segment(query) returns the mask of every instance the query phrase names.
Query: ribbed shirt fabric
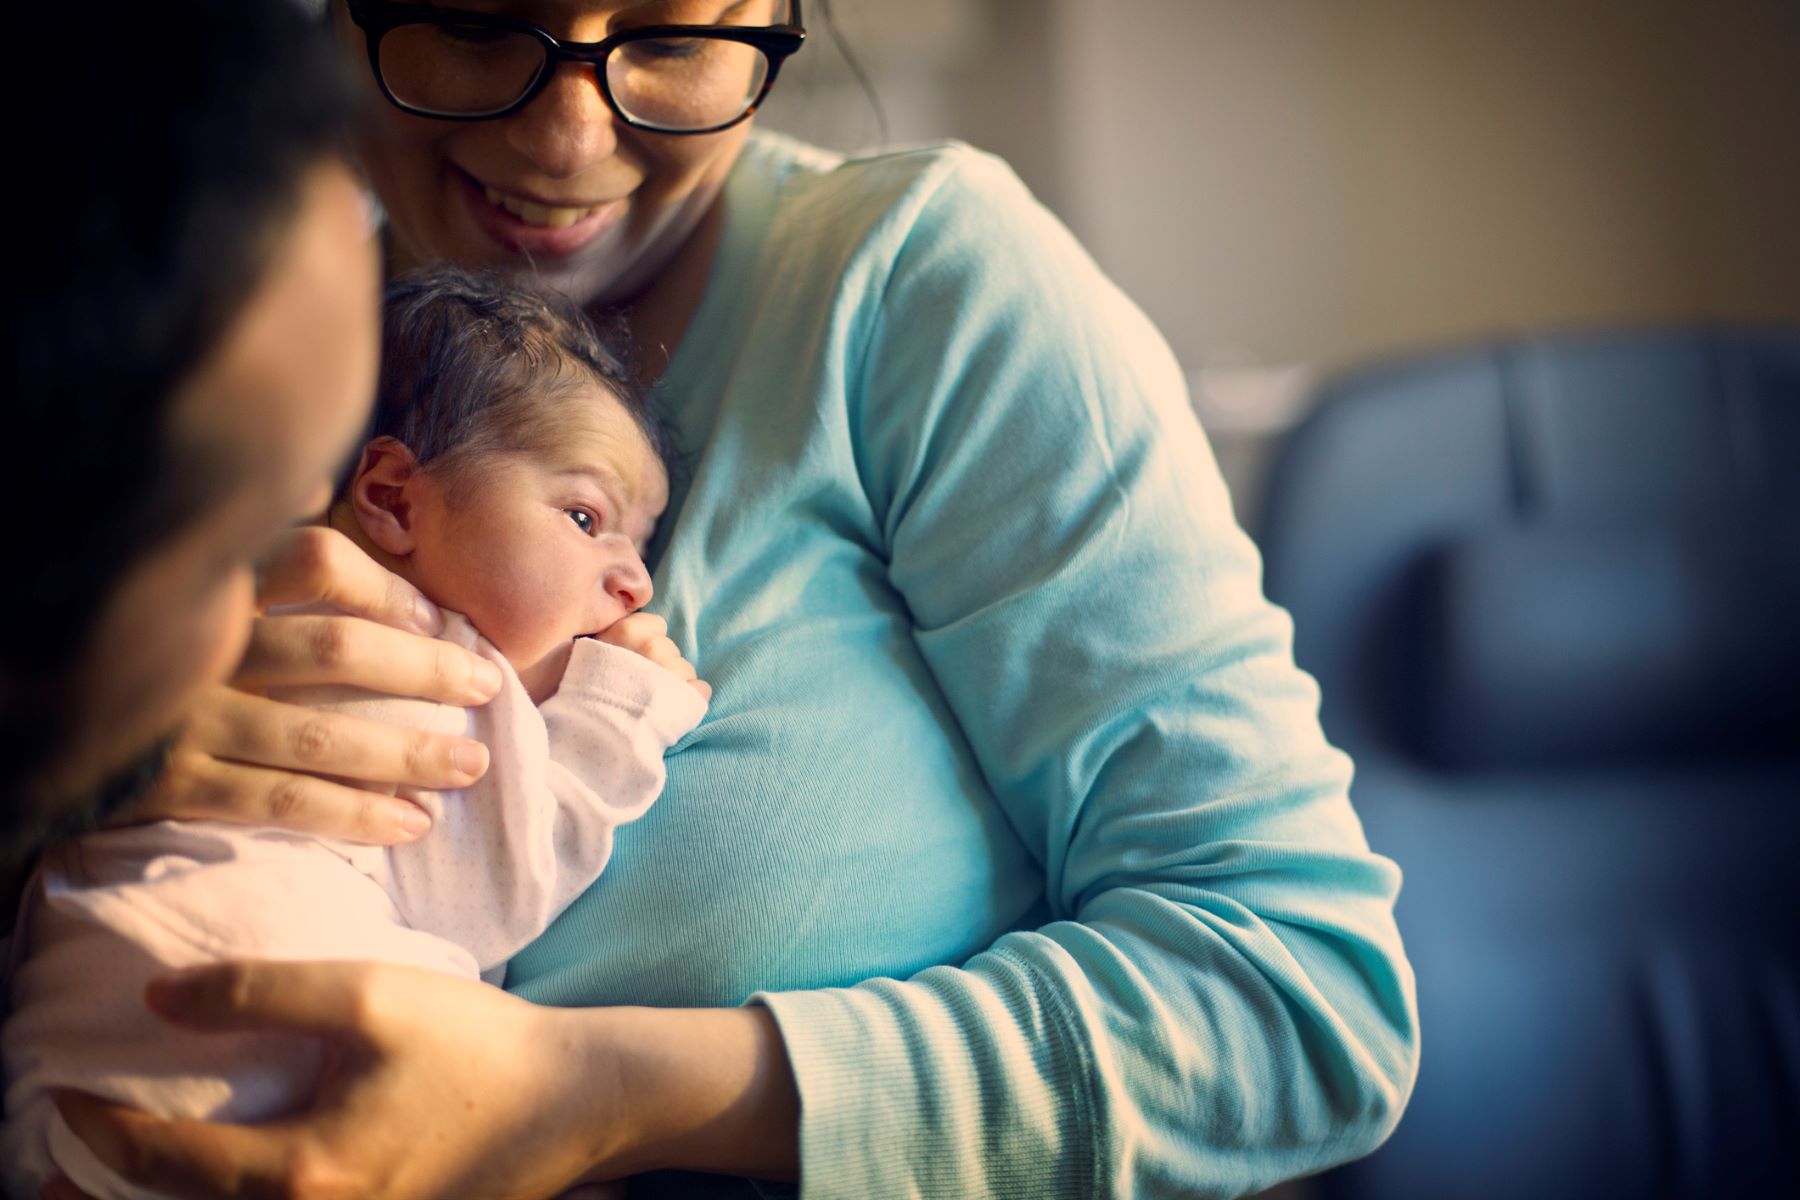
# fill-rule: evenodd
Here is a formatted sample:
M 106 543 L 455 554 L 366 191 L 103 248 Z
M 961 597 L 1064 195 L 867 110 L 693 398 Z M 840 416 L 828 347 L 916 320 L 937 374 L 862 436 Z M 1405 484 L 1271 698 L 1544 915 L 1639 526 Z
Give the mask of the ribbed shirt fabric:
M 725 231 L 702 303 L 661 385 L 691 465 L 657 534 L 654 609 L 716 690 L 708 721 L 672 749 L 664 798 L 618 837 L 608 872 L 509 967 L 508 987 L 546 1004 L 766 1005 L 779 1022 L 802 1094 L 802 1194 L 811 1198 L 1237 1195 L 1368 1151 L 1392 1128 L 1412 1084 L 1417 1042 L 1412 979 L 1391 914 L 1399 872 L 1368 848 L 1347 797 L 1351 764 L 1321 737 L 1315 685 L 1291 663 L 1289 620 L 1261 597 L 1257 553 L 1239 528 L 1172 357 L 1157 333 L 1001 163 L 959 144 L 903 149 L 846 161 L 759 133 L 727 183 Z M 640 1181 L 634 1195 L 741 1195 L 776 1191 L 741 1181 L 669 1175 Z

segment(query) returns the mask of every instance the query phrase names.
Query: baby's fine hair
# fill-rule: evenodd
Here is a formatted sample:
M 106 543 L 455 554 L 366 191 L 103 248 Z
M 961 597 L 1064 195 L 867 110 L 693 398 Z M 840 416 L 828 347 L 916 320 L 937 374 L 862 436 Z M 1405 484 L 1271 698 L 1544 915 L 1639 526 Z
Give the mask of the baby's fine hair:
M 568 393 L 579 384 L 597 385 L 621 405 L 645 435 L 666 471 L 675 465 L 673 430 L 650 407 L 648 389 L 632 376 L 622 321 L 603 334 L 576 303 L 557 291 L 495 274 L 446 265 L 403 274 L 392 281 L 385 294 L 380 379 L 371 437 L 391 436 L 406 446 L 421 467 L 434 467 L 454 480 L 459 467 L 485 454 L 543 451 L 558 444 L 572 419 Z

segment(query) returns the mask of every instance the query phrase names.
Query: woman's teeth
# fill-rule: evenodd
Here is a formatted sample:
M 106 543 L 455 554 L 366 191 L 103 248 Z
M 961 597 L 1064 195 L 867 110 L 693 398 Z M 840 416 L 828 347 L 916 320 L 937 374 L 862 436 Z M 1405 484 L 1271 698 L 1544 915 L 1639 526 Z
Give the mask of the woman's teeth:
M 562 207 L 548 206 L 506 195 L 491 186 L 485 188 L 485 196 L 489 202 L 504 209 L 527 224 L 556 229 L 566 228 L 579 220 L 591 215 L 604 206 L 578 207 Z

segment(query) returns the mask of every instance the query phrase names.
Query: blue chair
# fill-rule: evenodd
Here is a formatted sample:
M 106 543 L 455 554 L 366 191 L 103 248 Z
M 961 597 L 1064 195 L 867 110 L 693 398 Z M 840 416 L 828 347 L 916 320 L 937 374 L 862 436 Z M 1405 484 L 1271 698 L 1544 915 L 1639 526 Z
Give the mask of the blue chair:
M 1398 916 L 1418 978 L 1424 1055 L 1416 1094 L 1393 1139 L 1373 1156 L 1320 1179 L 1325 1197 L 1376 1200 L 1800 1196 L 1800 330 L 1677 330 L 1532 339 L 1471 348 L 1354 375 L 1328 386 L 1276 459 L 1259 529 L 1269 594 L 1295 617 L 1297 659 L 1320 680 L 1326 731 L 1358 761 L 1353 793 L 1373 844 L 1405 869 Z

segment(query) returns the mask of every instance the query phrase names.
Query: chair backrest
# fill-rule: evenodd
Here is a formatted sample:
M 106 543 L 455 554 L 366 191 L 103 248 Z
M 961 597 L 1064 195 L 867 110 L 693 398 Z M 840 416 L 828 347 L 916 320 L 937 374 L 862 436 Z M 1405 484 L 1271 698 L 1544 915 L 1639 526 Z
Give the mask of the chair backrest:
M 1514 1197 L 1800 1195 L 1800 646 L 1800 331 L 1699 329 L 1542 338 L 1475 347 L 1357 374 L 1328 385 L 1275 461 L 1260 529 L 1269 595 L 1295 617 L 1297 660 L 1320 680 L 1325 729 L 1358 763 L 1353 795 L 1376 849 L 1395 857 L 1406 875 L 1397 915 L 1417 977 L 1424 1052 L 1414 1100 L 1390 1144 L 1316 1185 L 1331 1200 L 1510 1200 Z
M 1387 752 L 1450 768 L 1782 752 L 1794 724 L 1800 640 L 1800 332 L 1695 330 L 1557 337 L 1480 346 L 1353 375 L 1328 385 L 1276 461 L 1260 530 L 1270 595 L 1296 618 L 1296 656 L 1322 682 L 1326 730 L 1353 752 Z

